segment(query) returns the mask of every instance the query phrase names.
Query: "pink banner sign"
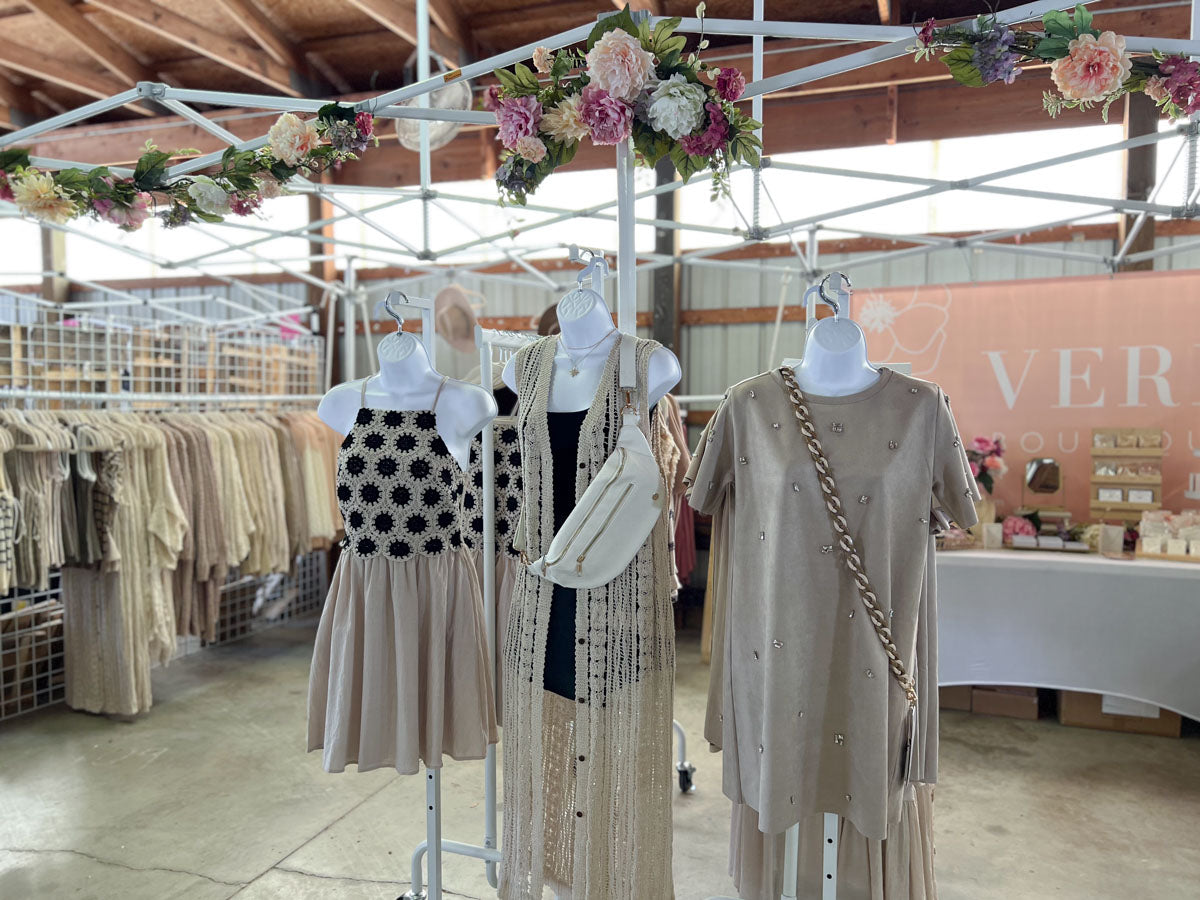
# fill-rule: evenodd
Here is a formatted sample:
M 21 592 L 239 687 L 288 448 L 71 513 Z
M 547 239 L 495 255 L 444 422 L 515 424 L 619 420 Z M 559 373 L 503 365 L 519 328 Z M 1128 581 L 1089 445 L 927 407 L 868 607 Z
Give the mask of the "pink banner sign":
M 1002 514 L 1019 507 L 1024 466 L 1031 458 L 1052 457 L 1062 462 L 1067 506 L 1078 522 L 1089 519 L 1092 428 L 1162 428 L 1164 435 L 1162 502 L 1166 509 L 1196 508 L 1200 504 L 1184 496 L 1191 473 L 1200 473 L 1200 460 L 1193 453 L 1200 443 L 1200 272 L 1155 272 L 1102 276 L 855 291 L 853 314 L 866 333 L 873 362 L 910 362 L 914 376 L 940 383 L 949 396 L 963 438 L 1003 436 L 1009 473 L 996 484 L 995 498 Z

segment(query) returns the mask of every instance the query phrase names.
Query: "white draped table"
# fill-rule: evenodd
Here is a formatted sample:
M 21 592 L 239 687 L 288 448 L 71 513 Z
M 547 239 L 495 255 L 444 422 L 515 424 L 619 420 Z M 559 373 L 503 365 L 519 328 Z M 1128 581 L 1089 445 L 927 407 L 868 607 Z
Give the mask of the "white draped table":
M 1200 564 L 1143 560 L 1113 560 L 1098 556 L 1032 551 L 945 551 L 937 553 L 939 684 L 1019 685 L 1102 693 L 1154 704 L 1200 720 Z

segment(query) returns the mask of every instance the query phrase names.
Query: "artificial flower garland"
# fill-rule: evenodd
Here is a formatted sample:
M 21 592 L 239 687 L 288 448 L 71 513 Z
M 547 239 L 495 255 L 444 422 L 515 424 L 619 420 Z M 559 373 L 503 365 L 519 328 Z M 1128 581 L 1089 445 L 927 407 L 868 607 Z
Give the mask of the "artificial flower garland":
M 284 185 L 296 174 L 309 177 L 355 158 L 372 142 L 377 146 L 372 113 L 332 102 L 320 108 L 315 119 L 306 121 L 291 113 L 283 113 L 270 128 L 268 146 L 255 150 L 226 149 L 217 171 L 166 181 L 166 164 L 173 157 L 199 153 L 193 149 L 167 153 L 148 142 L 130 178 L 117 177 L 105 166 L 86 171 L 70 168 L 51 172 L 31 166 L 28 149 L 0 150 L 0 200 L 12 201 L 23 214 L 58 225 L 86 216 L 116 225 L 126 231 L 136 231 L 155 213 L 168 229 L 195 221 L 220 222 L 228 215 L 248 216 L 260 207 L 263 201 L 284 193 Z
M 1056 90 L 1043 93 L 1043 108 L 1054 118 L 1067 109 L 1088 109 L 1100 103 L 1104 122 L 1112 103 L 1128 93 L 1142 92 L 1152 98 L 1162 113 L 1174 119 L 1200 111 L 1200 64 L 1178 55 L 1164 55 L 1156 51 L 1147 56 L 1132 57 L 1126 50 L 1125 38 L 1110 31 L 1092 29 L 1092 14 L 1081 4 L 1071 13 L 1057 10 L 1048 12 L 1042 18 L 1043 32 L 1015 30 L 997 20 L 994 15 L 980 16 L 972 23 L 938 27 L 933 19 L 926 21 L 918 33 L 914 50 L 916 60 L 940 57 L 957 82 L 976 88 L 999 81 L 1010 85 L 1021 72 L 1023 64 L 1050 62 L 1050 75 Z
M 597 145 L 618 145 L 632 138 L 638 164 L 652 166 L 668 156 L 684 181 L 706 169 L 712 172 L 714 196 L 727 193 L 730 169 L 735 162 L 758 166 L 762 145 L 755 132 L 762 124 L 742 114 L 734 105 L 745 89 L 745 79 L 737 68 L 709 68 L 694 52 L 684 57 L 685 37 L 673 34 L 681 18 L 662 19 L 652 30 L 647 20 L 635 23 L 628 7 L 598 22 L 586 41 L 586 53 L 537 47 L 532 57 L 534 71 L 523 64 L 494 71 L 500 83 L 486 91 L 481 105 L 496 113 L 503 152 L 495 178 L 502 201 L 523 205 L 551 172 L 570 162 L 585 137 Z M 698 51 L 709 45 L 701 34 Z M 703 21 L 704 3 L 695 10 Z

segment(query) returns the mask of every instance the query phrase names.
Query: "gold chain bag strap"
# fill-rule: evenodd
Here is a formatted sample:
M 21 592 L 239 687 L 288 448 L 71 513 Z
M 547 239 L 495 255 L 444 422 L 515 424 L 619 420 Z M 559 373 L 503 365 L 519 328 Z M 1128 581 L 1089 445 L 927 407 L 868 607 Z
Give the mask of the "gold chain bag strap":
M 818 474 L 818 479 L 825 498 L 825 505 L 846 566 L 853 578 L 863 605 L 887 656 L 889 667 L 898 684 L 904 692 L 911 712 L 917 705 L 916 682 L 906 669 L 896 646 L 884 611 L 879 608 L 877 596 L 872 588 L 863 563 L 849 530 L 831 466 L 816 435 L 816 430 L 793 370 L 785 366 L 780 370 L 802 433 Z

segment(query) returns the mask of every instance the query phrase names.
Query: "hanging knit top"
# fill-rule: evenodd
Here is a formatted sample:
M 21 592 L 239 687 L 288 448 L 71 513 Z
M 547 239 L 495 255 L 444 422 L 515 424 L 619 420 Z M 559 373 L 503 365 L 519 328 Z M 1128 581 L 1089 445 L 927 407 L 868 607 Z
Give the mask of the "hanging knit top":
M 460 517 L 463 475 L 436 428 L 437 396 L 431 410 L 382 410 L 361 405 L 354 424 L 343 441 L 338 458 L 336 491 L 347 534 L 342 545 L 361 559 L 383 556 L 400 562 L 418 555 L 435 556 L 463 545 Z M 366 379 L 363 383 L 360 403 L 365 404 Z

